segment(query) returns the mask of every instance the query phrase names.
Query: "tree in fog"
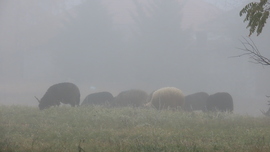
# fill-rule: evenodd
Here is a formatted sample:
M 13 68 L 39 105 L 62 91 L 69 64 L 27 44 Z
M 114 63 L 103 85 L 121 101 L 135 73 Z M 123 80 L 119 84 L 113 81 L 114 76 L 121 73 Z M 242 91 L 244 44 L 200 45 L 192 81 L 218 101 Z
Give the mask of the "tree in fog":
M 261 33 L 264 27 L 269 16 L 270 6 L 270 2 L 267 1 L 269 0 L 260 0 L 260 2 L 252 2 L 246 5 L 240 12 L 240 17 L 244 14 L 246 14 L 244 21 L 248 21 L 248 24 L 246 28 L 249 28 L 250 33 L 249 34 L 250 37 L 255 31 L 255 29 L 258 37 Z M 243 48 L 239 48 L 244 51 L 244 53 L 238 56 L 249 56 L 253 63 L 264 65 L 270 65 L 270 59 L 261 54 L 255 43 L 253 42 L 251 38 L 249 40 L 244 38 L 243 42 L 242 40 L 241 42 L 243 46 Z
M 137 1 L 138 0 L 133 0 L 136 7 L 136 12 L 131 14 L 136 26 L 137 30 L 134 30 L 134 35 L 136 34 L 135 40 L 136 46 L 141 46 L 147 50 L 149 49 L 159 51 L 169 51 L 168 48 L 173 50 L 183 48 L 185 45 L 188 38 L 188 32 L 181 30 L 181 10 L 184 5 L 177 0 L 163 1 L 165 0 L 148 0 L 149 5 L 145 6 Z
M 146 70 L 148 74 L 141 74 L 142 79 L 150 83 L 152 82 L 161 81 L 155 79 L 160 79 L 165 76 L 174 76 L 165 73 L 170 73 L 174 70 L 179 69 L 177 64 L 179 64 L 179 57 L 183 56 L 183 51 L 186 45 L 189 38 L 189 33 L 181 28 L 181 22 L 182 16 L 181 11 L 184 4 L 176 0 L 165 1 L 163 0 L 147 0 L 148 4 L 144 3 L 140 3 L 136 0 L 133 0 L 135 7 L 135 12 L 131 12 L 130 14 L 135 24 L 133 28 L 132 46 L 133 52 L 133 61 L 139 68 L 133 68 L 134 74 L 139 73 L 145 73 Z
M 57 25 L 59 17 L 58 14 L 54 14 L 52 7 L 62 3 L 63 0 L 52 0 L 40 1 L 26 0 L 22 1 L 12 0 L 5 1 L 5 0 L 0 2 L 0 77 L 8 79 L 14 78 L 19 79 L 25 78 L 25 71 L 24 67 L 25 61 L 24 57 L 34 54 L 38 51 L 38 47 L 43 45 L 48 39 L 54 35 L 55 25 Z M 56 6 L 55 9 L 59 9 Z M 40 64 L 39 62 L 37 66 Z M 10 68 L 5 67 L 7 66 Z
M 119 44 L 120 38 L 115 32 L 113 27 L 112 16 L 108 12 L 107 8 L 98 0 L 92 0 L 90 1 L 84 1 L 79 5 L 73 8 L 74 11 L 67 10 L 66 12 L 67 20 L 63 21 L 64 27 L 55 38 L 51 42 L 50 46 L 54 51 L 56 55 L 55 59 L 57 67 L 61 71 L 61 75 L 67 78 L 76 78 L 81 80 L 84 79 L 97 78 L 105 74 L 97 72 L 99 67 L 101 70 L 104 66 L 109 66 L 109 59 Z
M 270 2 L 267 0 L 260 0 L 260 2 L 252 2 L 246 5 L 240 12 L 240 16 L 246 14 L 244 21 L 248 21 L 247 29 L 248 27 L 250 31 L 250 32 L 249 36 L 255 32 L 255 29 L 258 36 L 262 31 L 264 27 L 269 16 L 270 6 Z
M 260 2 L 252 2 L 246 5 L 240 12 L 240 16 L 246 14 L 244 21 L 244 22 L 248 21 L 248 24 L 246 28 L 250 29 L 249 30 L 249 36 L 256 32 L 258 37 L 261 34 L 269 16 L 270 6 L 270 2 L 267 0 L 260 0 Z M 243 56 L 247 56 L 251 59 L 253 63 L 263 65 L 270 65 L 270 59 L 261 54 L 261 53 L 256 45 L 252 40 L 251 38 L 247 39 L 245 37 L 243 41 L 241 41 L 243 48 L 240 48 L 244 53 L 238 56 L 239 57 Z M 267 112 L 266 112 L 262 110 L 261 111 L 264 115 L 269 116 L 270 116 L 270 106 Z M 268 101 L 268 105 L 270 105 L 270 101 Z M 269 95 L 265 97 L 269 98 Z

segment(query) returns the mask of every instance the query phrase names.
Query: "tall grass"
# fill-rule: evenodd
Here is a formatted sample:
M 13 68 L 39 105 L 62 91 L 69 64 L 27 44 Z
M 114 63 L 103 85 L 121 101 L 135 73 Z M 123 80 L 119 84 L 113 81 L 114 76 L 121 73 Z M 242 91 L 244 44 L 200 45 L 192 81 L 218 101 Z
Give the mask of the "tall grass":
M 0 152 L 23 152 L 27 151 L 38 152 L 69 152 L 84 151 L 88 152 L 97 151 L 119 152 L 124 151 L 179 151 L 202 152 L 222 151 L 235 152 L 266 152 L 270 151 L 270 119 L 267 117 L 258 117 L 244 116 L 226 113 L 190 113 L 179 111 L 157 111 L 153 109 L 123 108 L 107 108 L 99 106 L 80 107 L 76 108 L 68 107 L 54 107 L 41 111 L 35 107 L 13 106 L 0 106 Z

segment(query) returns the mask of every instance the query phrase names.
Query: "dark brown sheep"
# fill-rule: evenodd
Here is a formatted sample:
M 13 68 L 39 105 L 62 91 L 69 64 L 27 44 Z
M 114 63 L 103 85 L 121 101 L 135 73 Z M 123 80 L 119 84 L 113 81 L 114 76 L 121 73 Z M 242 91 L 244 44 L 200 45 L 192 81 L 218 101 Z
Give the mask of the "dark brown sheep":
M 227 111 L 228 112 L 232 112 L 233 110 L 233 99 L 231 95 L 229 93 L 225 92 L 219 92 L 209 96 L 208 99 L 206 103 L 207 111 L 219 111 L 223 112 Z
M 114 99 L 113 95 L 109 92 L 96 92 L 98 93 L 94 93 L 90 94 L 87 96 L 86 97 L 83 101 L 81 105 L 83 106 L 92 105 L 107 105 L 111 104 L 111 103 Z
M 209 96 L 207 93 L 203 92 L 199 92 L 185 96 L 185 110 L 188 111 L 196 111 L 200 110 L 202 111 L 206 111 L 206 102 Z
M 130 90 L 124 91 L 120 93 L 115 97 L 113 102 L 113 106 L 118 107 L 132 106 L 133 107 L 142 107 L 146 103 L 148 96 L 148 95 L 145 91 L 134 89 Z

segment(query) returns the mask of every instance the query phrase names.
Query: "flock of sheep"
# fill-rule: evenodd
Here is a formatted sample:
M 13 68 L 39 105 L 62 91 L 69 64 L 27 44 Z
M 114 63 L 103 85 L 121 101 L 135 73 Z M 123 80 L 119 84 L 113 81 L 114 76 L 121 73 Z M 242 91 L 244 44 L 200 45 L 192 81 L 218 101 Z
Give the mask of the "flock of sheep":
M 36 98 L 39 102 L 39 109 L 42 110 L 48 108 L 52 106 L 58 106 L 62 103 L 65 104 L 69 104 L 74 107 L 77 106 L 106 105 L 112 107 L 124 107 L 128 106 L 137 107 L 152 107 L 159 110 L 166 109 L 171 109 L 175 110 L 179 108 L 183 109 L 187 111 L 193 111 L 198 110 L 206 112 L 207 111 L 224 111 L 233 112 L 233 100 L 230 94 L 225 92 L 220 92 L 210 95 L 204 92 L 200 92 L 185 96 L 182 91 L 177 88 L 173 87 L 165 87 L 157 90 L 148 95 L 145 91 L 141 90 L 129 90 L 119 93 L 115 98 L 111 93 L 107 92 L 102 92 L 94 93 L 87 95 L 83 101 L 80 105 L 80 93 L 79 89 L 76 85 L 72 83 L 65 82 L 63 83 L 59 83 L 51 86 L 40 100 Z

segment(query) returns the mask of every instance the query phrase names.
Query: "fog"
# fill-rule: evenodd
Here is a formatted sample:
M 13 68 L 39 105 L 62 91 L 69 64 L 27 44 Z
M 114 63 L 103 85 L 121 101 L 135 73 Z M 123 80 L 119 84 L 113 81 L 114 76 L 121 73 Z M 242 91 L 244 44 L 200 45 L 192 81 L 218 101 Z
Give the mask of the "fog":
M 1 84 L 0 89 L 0 104 L 7 105 L 24 105 L 37 106 L 38 104 L 34 96 L 41 98 L 51 85 L 62 82 L 74 82 L 81 90 L 81 101 L 90 93 L 102 91 L 108 91 L 115 95 L 122 91 L 130 89 L 142 89 L 149 93 L 162 87 L 172 86 L 181 89 L 186 95 L 201 91 L 211 94 L 218 92 L 228 92 L 233 96 L 235 113 L 253 115 L 257 116 L 261 114 L 260 110 L 268 110 L 266 95 L 270 95 L 270 67 L 252 63 L 248 56 L 234 57 L 245 53 L 238 48 L 243 48 L 242 42 L 249 34 L 246 23 L 242 22 L 244 18 L 239 16 L 239 12 L 248 1 L 244 0 L 229 0 L 220 2 L 216 0 L 113 0 L 34 0 L 17 1 L 13 0 L 0 0 L 0 78 Z M 255 34 L 250 37 L 264 56 L 270 57 L 269 46 L 269 39 L 270 29 L 268 23 L 259 37 Z

